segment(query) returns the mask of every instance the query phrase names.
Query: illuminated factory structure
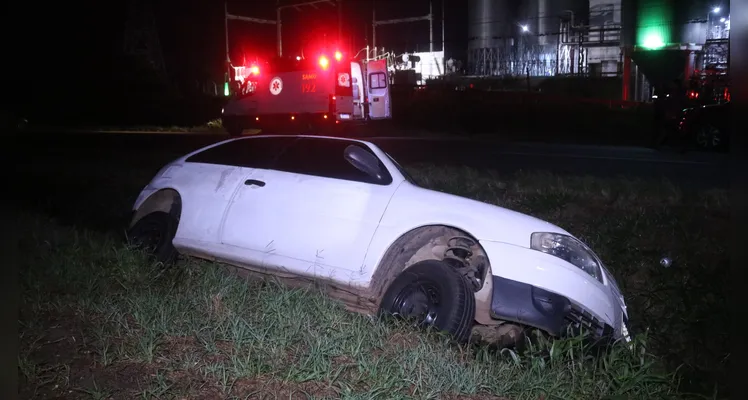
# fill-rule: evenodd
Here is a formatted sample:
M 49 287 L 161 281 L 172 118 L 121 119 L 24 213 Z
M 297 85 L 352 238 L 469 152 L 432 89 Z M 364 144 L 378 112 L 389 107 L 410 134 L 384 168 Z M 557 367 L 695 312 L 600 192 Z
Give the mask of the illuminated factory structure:
M 467 75 L 483 77 L 497 76 L 517 76 L 544 77 L 563 75 L 574 75 L 623 78 L 623 100 L 645 101 L 650 83 L 689 79 L 694 74 L 713 73 L 726 75 L 729 59 L 729 4 L 726 0 L 712 2 L 677 0 L 469 0 Z

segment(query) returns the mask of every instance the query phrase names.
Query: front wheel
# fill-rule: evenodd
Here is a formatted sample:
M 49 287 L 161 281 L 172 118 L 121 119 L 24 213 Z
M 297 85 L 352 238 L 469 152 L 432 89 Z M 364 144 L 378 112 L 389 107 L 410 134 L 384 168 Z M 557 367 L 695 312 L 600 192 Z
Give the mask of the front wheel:
M 705 150 L 714 150 L 722 147 L 725 138 L 723 132 L 718 128 L 708 123 L 704 123 L 697 127 L 695 133 L 695 141 L 698 147 Z
M 172 242 L 176 233 L 178 222 L 176 218 L 169 213 L 159 211 L 148 214 L 136 222 L 127 232 L 127 238 L 131 246 L 136 249 L 144 250 L 149 257 L 153 260 L 167 265 L 176 260 L 178 253 Z
M 385 293 L 380 304 L 380 314 L 389 314 L 402 318 L 414 321 L 422 327 L 432 327 L 450 334 L 459 342 L 464 343 L 470 339 L 475 316 L 475 300 L 473 291 L 464 278 L 452 267 L 442 261 L 434 260 L 426 260 L 417 263 L 408 268 L 395 279 Z

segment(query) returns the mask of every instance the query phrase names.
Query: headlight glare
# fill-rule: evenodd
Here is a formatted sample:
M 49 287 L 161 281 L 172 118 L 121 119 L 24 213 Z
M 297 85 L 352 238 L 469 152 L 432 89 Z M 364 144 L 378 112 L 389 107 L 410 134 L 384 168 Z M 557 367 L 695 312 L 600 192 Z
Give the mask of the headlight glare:
M 531 248 L 538 251 L 560 258 L 581 269 L 602 283 L 603 282 L 601 265 L 599 260 L 592 250 L 580 241 L 570 236 L 561 234 L 545 232 L 536 232 L 531 235 Z

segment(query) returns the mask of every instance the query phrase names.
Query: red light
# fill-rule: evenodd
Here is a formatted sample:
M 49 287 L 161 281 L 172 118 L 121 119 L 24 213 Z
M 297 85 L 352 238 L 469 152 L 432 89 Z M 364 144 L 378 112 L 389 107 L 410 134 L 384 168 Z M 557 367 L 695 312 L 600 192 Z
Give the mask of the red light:
M 332 96 L 332 100 L 335 101 L 336 100 L 336 96 Z
M 326 115 L 324 115 L 323 118 L 326 119 L 329 117 Z
M 259 117 L 256 117 L 255 120 L 258 121 L 259 121 Z
M 291 116 L 291 120 L 295 120 L 295 116 Z
M 251 65 L 250 72 L 254 75 L 259 75 L 260 71 L 259 67 L 255 65 L 253 65 L 252 67 Z
M 336 51 L 335 54 L 335 58 L 337 61 L 341 61 L 342 57 L 342 53 L 340 51 Z
M 319 59 L 319 65 L 324 69 L 326 69 L 329 65 L 329 61 L 326 56 L 321 56 Z

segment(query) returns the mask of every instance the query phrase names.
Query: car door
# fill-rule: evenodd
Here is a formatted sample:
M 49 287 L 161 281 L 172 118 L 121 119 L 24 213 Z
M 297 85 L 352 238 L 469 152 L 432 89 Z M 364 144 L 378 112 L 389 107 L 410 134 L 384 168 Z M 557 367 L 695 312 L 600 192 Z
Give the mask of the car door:
M 164 174 L 177 183 L 183 200 L 181 218 L 175 241 L 180 247 L 198 250 L 211 250 L 220 243 L 220 231 L 225 211 L 242 179 L 247 173 L 246 167 L 266 164 L 267 154 L 263 145 L 265 139 L 251 138 L 244 138 L 218 144 L 187 157 L 183 166 L 174 166 Z
M 366 72 L 367 74 L 367 94 L 369 106 L 369 118 L 373 120 L 380 119 L 386 119 L 391 118 L 390 99 L 389 88 L 387 76 L 387 69 L 386 60 L 376 60 L 367 62 Z
M 258 137 L 250 137 L 226 142 L 192 155 L 185 160 L 185 166 L 180 172 L 180 176 L 183 205 L 182 215 L 175 243 L 185 249 L 214 253 L 222 257 L 230 258 L 230 252 L 222 252 L 221 243 L 221 235 L 226 212 L 235 196 L 238 186 L 242 186 L 246 178 L 254 168 L 268 168 L 283 148 L 290 142 L 288 138 Z
M 254 253 L 262 253 L 262 266 L 298 274 L 348 283 L 356 282 L 361 275 L 363 261 L 371 239 L 399 182 L 393 182 L 388 171 L 384 180 L 377 181 L 349 164 L 344 157 L 345 148 L 351 145 L 360 146 L 374 154 L 365 144 L 339 139 L 305 137 L 296 141 L 281 154 L 273 170 L 254 170 L 248 179 L 252 184 L 239 188 L 227 213 L 223 234 L 223 243 L 244 249 L 248 258 Z M 241 235 L 242 227 L 248 225 L 258 227 L 251 235 Z M 387 169 L 380 161 L 381 168 Z

